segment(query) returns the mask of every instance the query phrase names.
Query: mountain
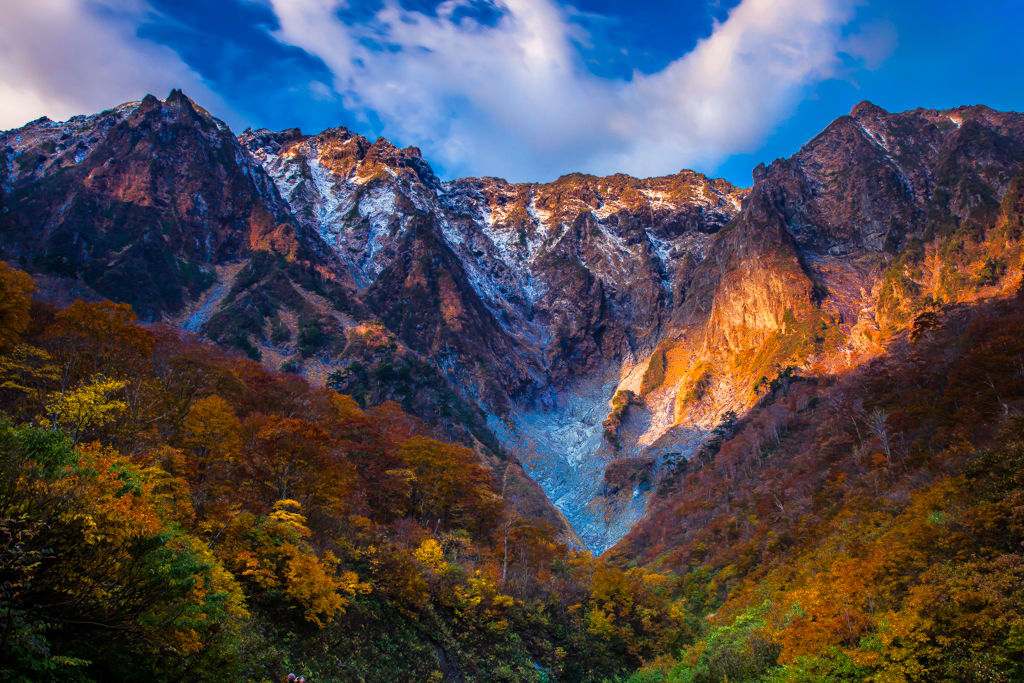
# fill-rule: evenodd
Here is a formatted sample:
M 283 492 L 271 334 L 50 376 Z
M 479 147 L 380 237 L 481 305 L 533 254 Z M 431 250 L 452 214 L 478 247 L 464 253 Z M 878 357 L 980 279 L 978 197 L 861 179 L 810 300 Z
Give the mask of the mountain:
M 481 460 L 491 467 L 525 515 L 545 520 L 574 534 L 537 486 L 488 433 L 477 408 L 450 389 L 436 367 L 386 333 L 380 334 L 343 260 L 319 234 L 294 217 L 269 176 L 225 125 L 176 90 L 163 101 L 151 96 L 96 115 L 75 117 L 61 124 L 43 118 L 0 136 L 3 161 L 3 220 L 0 247 L 10 260 L 36 274 L 43 295 L 54 300 L 109 298 L 130 303 L 143 320 L 170 322 L 269 362 L 291 355 L 323 382 L 335 354 L 347 347 L 350 356 L 381 358 L 372 370 L 398 375 L 389 385 L 402 394 L 373 397 L 403 399 L 445 434 L 474 446 Z
M 982 107 L 891 115 L 862 104 L 791 158 L 759 171 L 760 183 L 772 191 L 810 273 L 837 291 L 835 272 L 858 273 L 860 315 L 839 325 L 841 345 L 807 365 L 787 367 L 761 390 L 750 408 L 726 415 L 693 457 L 668 464 L 645 516 L 605 558 L 616 565 L 653 567 L 680 573 L 691 608 L 708 616 L 704 634 L 666 660 L 650 663 L 630 680 L 1019 680 L 1024 672 L 1013 636 L 1021 628 L 1022 466 L 1024 391 L 1024 279 L 1021 271 L 1024 228 L 1019 115 L 997 113 Z M 831 178 L 843 178 L 842 190 L 824 192 Z M 874 269 L 858 267 L 857 258 L 876 259 Z
M 607 178 L 573 175 L 548 184 L 513 185 L 496 178 L 439 181 L 415 149 L 399 150 L 383 139 L 373 143 L 344 129 L 333 129 L 312 137 L 295 132 L 246 131 L 240 138 L 269 173 L 299 219 L 337 248 L 360 289 L 363 301 L 402 342 L 435 360 L 451 382 L 487 410 L 489 425 L 509 450 L 514 451 L 591 547 L 603 549 L 623 533 L 641 508 L 608 513 L 595 509 L 604 462 L 614 457 L 602 437 L 609 382 L 616 380 L 620 363 L 651 352 L 670 317 L 678 283 L 701 257 L 702 247 L 737 214 L 744 193 L 725 182 L 685 171 L 673 176 L 644 180 L 621 176 Z
M 298 131 L 247 130 L 238 136 L 176 90 L 162 102 L 154 97 L 62 123 L 40 120 L 0 135 L 4 255 L 40 276 L 54 298 L 70 291 L 130 302 L 143 319 L 167 321 L 351 394 L 367 405 L 393 399 L 446 435 L 471 445 L 501 480 L 522 465 L 557 509 L 521 473 L 514 477 L 522 511 L 557 523 L 598 553 L 617 543 L 652 505 L 658 510 L 675 495 L 680 466 L 720 436 L 732 413 L 743 414 L 795 377 L 843 372 L 885 352 L 889 340 L 944 305 L 1007 292 L 1020 280 L 1019 232 L 1007 204 L 1024 168 L 1024 116 L 978 107 L 889 113 L 867 102 L 837 120 L 792 157 L 756 168 L 749 190 L 689 171 L 657 178 L 571 174 L 550 183 L 512 184 L 497 178 L 439 179 L 415 147 L 402 149 L 337 128 L 310 136 Z

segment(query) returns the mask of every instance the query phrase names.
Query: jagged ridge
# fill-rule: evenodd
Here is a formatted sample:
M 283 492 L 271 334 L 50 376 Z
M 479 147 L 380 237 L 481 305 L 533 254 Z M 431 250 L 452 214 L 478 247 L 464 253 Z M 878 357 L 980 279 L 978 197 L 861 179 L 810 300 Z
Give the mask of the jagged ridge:
M 670 464 L 693 453 L 725 412 L 752 405 L 777 374 L 829 369 L 878 352 L 890 332 L 932 305 L 1006 287 L 1021 264 L 976 240 L 1000 220 L 999 206 L 1021 169 L 1024 117 L 980 107 L 890 114 L 867 102 L 837 120 L 792 157 L 755 169 L 752 190 L 687 171 L 659 178 L 567 176 L 546 184 L 512 184 L 493 177 L 440 181 L 417 151 L 336 128 L 311 137 L 298 131 L 245 131 L 236 141 L 222 124 L 176 92 L 163 102 L 153 98 L 61 124 L 41 120 L 2 135 L 6 254 L 38 270 L 80 280 L 104 295 L 130 300 L 145 316 L 164 316 L 315 378 L 347 366 L 339 387 L 370 377 L 393 384 L 391 352 L 367 356 L 357 337 L 376 319 L 392 337 L 396 358 L 429 359 L 467 410 L 437 397 L 417 402 L 418 413 L 473 443 L 493 433 L 520 458 L 593 549 L 604 550 L 630 528 Z M 627 390 L 636 397 L 613 408 L 613 397 Z M 170 254 L 177 266 L 153 267 Z M 130 207 L 105 219 L 119 201 Z

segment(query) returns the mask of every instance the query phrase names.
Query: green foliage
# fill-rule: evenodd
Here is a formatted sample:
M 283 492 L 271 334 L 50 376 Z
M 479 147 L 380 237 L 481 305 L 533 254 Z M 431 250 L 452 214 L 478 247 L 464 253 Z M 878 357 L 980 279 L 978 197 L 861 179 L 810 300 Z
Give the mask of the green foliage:
M 55 677 L 86 681 L 96 677 L 121 679 L 139 674 L 157 678 L 170 677 L 201 660 L 223 665 L 228 652 L 216 652 L 224 638 L 237 637 L 238 617 L 244 613 L 239 600 L 221 591 L 232 583 L 214 572 L 215 563 L 203 558 L 200 542 L 156 521 L 151 502 L 141 488 L 124 486 L 126 479 L 145 475 L 121 458 L 104 449 L 78 450 L 57 433 L 30 428 L 15 428 L 8 422 L 0 422 L 0 459 L 3 465 L 0 492 L 0 569 L 5 575 L 1 606 L 6 614 L 0 637 L 5 655 L 0 671 L 20 681 Z M 116 633 L 116 646 L 109 639 Z
M 772 608 L 768 603 L 743 613 L 727 625 L 715 628 L 696 645 L 684 650 L 680 657 L 681 662 L 665 670 L 642 671 L 630 679 L 631 683 L 642 683 L 648 681 L 663 681 L 667 683 L 718 683 L 722 681 L 733 681 L 737 682 L 759 680 L 775 665 L 781 648 L 772 641 L 766 629 L 765 615 Z
M 765 683 L 843 683 L 868 680 L 872 672 L 871 667 L 860 665 L 849 655 L 834 648 L 820 655 L 799 657 L 789 664 L 769 670 L 761 679 Z
M 314 319 L 300 319 L 297 340 L 300 353 L 305 357 L 309 357 L 324 347 L 328 340 L 328 336 L 324 330 L 321 321 Z
M 666 370 L 666 353 L 665 349 L 659 346 L 652 355 L 641 381 L 640 396 L 645 396 L 652 391 L 660 387 L 665 378 Z

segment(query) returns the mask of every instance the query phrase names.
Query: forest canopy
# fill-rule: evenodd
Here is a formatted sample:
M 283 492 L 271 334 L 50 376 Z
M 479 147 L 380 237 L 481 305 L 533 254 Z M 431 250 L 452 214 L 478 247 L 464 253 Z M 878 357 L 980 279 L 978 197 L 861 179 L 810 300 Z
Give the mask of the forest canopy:
M 32 299 L 32 278 L 0 263 L 0 552 L 2 673 L 12 680 L 280 680 L 290 670 L 315 680 L 842 681 L 1020 680 L 1024 673 L 1024 321 L 1018 297 L 932 314 L 926 334 L 899 337 L 886 355 L 840 378 L 789 376 L 743 416 L 730 414 L 698 457 L 677 462 L 647 520 L 606 557 L 596 558 L 560 543 L 550 525 L 520 516 L 503 500 L 502 481 L 467 447 L 446 442 L 393 403 L 362 409 L 352 398 L 225 352 L 169 327 L 139 324 L 127 304 L 75 302 L 61 310 Z

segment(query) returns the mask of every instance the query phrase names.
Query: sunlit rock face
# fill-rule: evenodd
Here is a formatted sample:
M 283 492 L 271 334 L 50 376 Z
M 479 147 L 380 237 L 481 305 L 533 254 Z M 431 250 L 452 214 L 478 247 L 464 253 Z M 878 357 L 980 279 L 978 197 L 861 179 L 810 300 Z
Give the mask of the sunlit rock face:
M 1013 232 L 1013 212 L 1001 204 L 1019 178 L 1024 158 L 1024 116 L 977 107 L 890 114 L 866 102 L 838 119 L 794 155 L 757 168 L 750 190 L 688 171 L 657 178 L 571 174 L 550 183 L 510 183 L 493 177 L 441 181 L 415 148 L 398 148 L 382 138 L 373 142 L 340 127 L 309 136 L 297 130 L 233 132 L 178 92 L 59 123 L 42 119 L 0 135 L 0 230 L 4 255 L 76 291 L 130 301 L 144 317 L 172 322 L 280 366 L 287 361 L 314 380 L 342 370 L 341 388 L 371 401 L 396 400 L 452 438 L 471 444 L 498 469 L 506 466 L 497 444 L 516 457 L 568 520 L 582 543 L 599 553 L 612 545 L 640 518 L 675 464 L 691 456 L 728 411 L 741 413 L 786 373 L 831 373 L 879 350 L 887 336 L 926 307 L 992 292 L 1019 276 L 1020 264 L 1007 262 L 989 228 Z M 522 480 L 524 506 L 559 525 L 558 515 Z

